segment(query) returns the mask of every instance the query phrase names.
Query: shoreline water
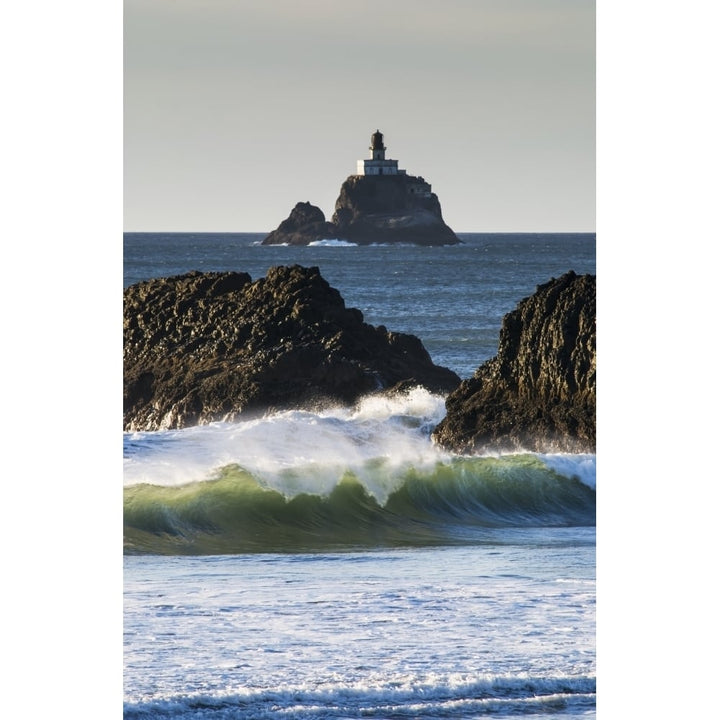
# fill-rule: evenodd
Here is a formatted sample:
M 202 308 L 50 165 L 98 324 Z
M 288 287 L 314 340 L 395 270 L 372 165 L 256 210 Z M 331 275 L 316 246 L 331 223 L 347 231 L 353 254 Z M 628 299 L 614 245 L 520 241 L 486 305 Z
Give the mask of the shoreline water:
M 282 717 L 325 720 L 352 717 L 476 718 L 517 716 L 577 718 L 594 717 L 596 683 L 594 667 L 594 536 L 569 529 L 471 547 L 409 548 L 342 553 L 270 554 L 173 558 L 146 556 L 125 558 L 126 643 L 134 649 L 126 658 L 125 718 L 240 719 Z

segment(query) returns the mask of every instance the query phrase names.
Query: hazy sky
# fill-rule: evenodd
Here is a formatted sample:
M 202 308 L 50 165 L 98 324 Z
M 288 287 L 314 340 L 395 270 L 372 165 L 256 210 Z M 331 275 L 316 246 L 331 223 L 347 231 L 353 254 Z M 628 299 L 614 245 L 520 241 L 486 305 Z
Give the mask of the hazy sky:
M 367 157 L 371 133 L 378 127 L 385 135 L 387 154 L 409 173 L 425 177 L 439 197 L 445 221 L 456 231 L 595 231 L 595 1 L 589 0 L 368 0 L 354 3 L 326 0 L 124 0 L 124 194 L 126 230 L 211 231 L 268 231 L 280 224 L 298 200 L 317 204 L 330 219 L 342 181 L 354 172 L 357 159 Z

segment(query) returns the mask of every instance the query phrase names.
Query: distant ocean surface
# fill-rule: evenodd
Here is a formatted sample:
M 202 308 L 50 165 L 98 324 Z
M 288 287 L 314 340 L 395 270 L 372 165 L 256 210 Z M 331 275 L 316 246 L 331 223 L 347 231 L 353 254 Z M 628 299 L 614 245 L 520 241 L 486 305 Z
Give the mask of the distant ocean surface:
M 444 413 L 444 398 L 417 390 L 398 400 L 366 399 L 353 408 L 277 413 L 253 421 L 123 435 L 125 547 L 124 662 L 125 717 L 222 720 L 246 718 L 596 718 L 595 609 L 595 455 L 521 454 L 467 458 L 442 451 L 431 442 L 430 433 Z M 124 284 L 191 271 L 244 271 L 257 280 L 274 265 L 318 266 L 323 276 L 368 323 L 419 336 L 434 361 L 466 377 L 496 353 L 502 318 L 539 285 L 568 271 L 595 274 L 595 234 L 460 234 L 463 245 L 444 248 L 361 246 L 329 240 L 310 247 L 259 246 L 263 233 L 126 233 L 124 239 Z
M 310 247 L 258 246 L 265 234 L 151 233 L 126 233 L 124 239 L 124 280 L 125 286 L 154 277 L 179 274 L 189 271 L 247 271 L 253 279 L 264 277 L 269 266 L 295 264 L 319 267 L 324 278 L 341 293 L 347 306 L 360 308 L 369 324 L 383 324 L 392 331 L 413 333 L 420 338 L 436 364 L 451 368 L 463 378 L 471 375 L 479 364 L 495 355 L 502 318 L 539 285 L 572 269 L 579 274 L 595 272 L 595 234 L 458 234 L 464 245 L 444 247 L 355 246 L 328 241 Z

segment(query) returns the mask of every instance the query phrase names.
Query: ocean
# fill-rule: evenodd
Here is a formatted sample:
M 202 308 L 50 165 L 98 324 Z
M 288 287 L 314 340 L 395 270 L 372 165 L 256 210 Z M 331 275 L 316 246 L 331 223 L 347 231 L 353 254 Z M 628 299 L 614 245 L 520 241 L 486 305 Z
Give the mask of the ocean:
M 124 718 L 232 719 L 251 718 L 594 718 L 596 714 L 595 579 L 596 455 L 522 453 L 465 457 L 442 451 L 431 442 L 431 430 L 444 415 L 444 398 L 417 388 L 400 399 L 366 398 L 352 408 L 278 412 L 258 419 L 176 430 L 124 433 Z M 309 247 L 260 246 L 261 233 L 125 233 L 123 262 L 125 286 L 147 279 L 191 271 L 244 271 L 257 280 L 274 265 L 318 266 L 323 276 L 368 323 L 419 336 L 435 363 L 448 367 L 464 378 L 496 353 L 502 318 L 541 284 L 568 271 L 595 274 L 595 234 L 459 234 L 464 245 L 443 248 L 362 246 L 329 240 Z

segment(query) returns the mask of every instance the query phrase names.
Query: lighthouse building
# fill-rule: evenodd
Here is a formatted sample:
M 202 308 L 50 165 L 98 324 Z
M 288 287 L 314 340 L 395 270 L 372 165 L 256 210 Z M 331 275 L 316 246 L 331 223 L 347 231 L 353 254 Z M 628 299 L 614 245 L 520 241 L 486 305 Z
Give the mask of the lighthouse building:
M 385 159 L 385 152 L 386 148 L 383 142 L 383 135 L 378 129 L 371 137 L 371 143 L 369 147 L 370 153 L 370 158 L 357 161 L 357 175 L 405 175 L 406 171 L 402 169 L 398 169 L 398 160 Z

